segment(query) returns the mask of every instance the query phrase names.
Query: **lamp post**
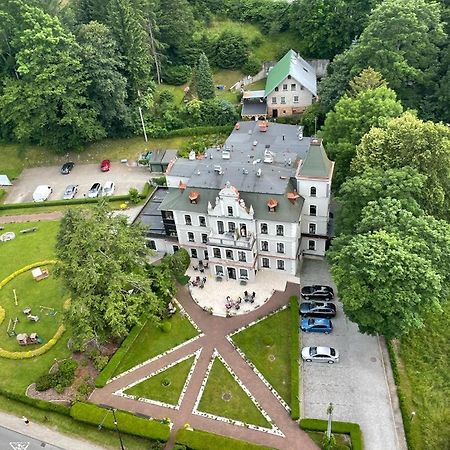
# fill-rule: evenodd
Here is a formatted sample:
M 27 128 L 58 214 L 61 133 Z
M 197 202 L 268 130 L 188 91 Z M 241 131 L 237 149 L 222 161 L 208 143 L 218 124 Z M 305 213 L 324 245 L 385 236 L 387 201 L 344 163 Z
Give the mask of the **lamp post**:
M 114 423 L 115 427 L 119 437 L 120 442 L 120 446 L 121 450 L 125 450 L 125 447 L 124 447 L 120 431 L 118 427 L 118 424 L 117 419 L 115 413 L 116 409 L 111 409 L 112 413 L 113 413 Z
M 331 438 L 332 418 L 333 408 L 334 410 L 333 404 L 331 401 L 327 409 L 328 419 L 327 432 L 327 436 L 328 442 Z

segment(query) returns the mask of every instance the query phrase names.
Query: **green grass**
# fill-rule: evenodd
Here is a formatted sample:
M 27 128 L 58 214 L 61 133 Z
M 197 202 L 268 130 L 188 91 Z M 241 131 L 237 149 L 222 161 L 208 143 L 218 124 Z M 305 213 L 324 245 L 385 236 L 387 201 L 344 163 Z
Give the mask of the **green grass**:
M 220 360 L 217 357 L 214 362 L 197 410 L 204 412 L 232 419 L 241 421 L 245 423 L 271 428 L 270 424 L 267 421 L 251 400 L 234 379 L 230 373 Z M 223 400 L 222 395 L 230 393 L 232 398 L 228 401 Z
M 141 332 L 137 337 L 132 346 L 115 371 L 114 376 L 119 374 L 139 364 L 184 342 L 197 335 L 197 332 L 187 318 L 183 317 L 180 313 L 177 313 L 169 320 L 172 325 L 171 329 L 168 333 L 164 332 L 156 325 L 148 320 Z
M 286 402 L 289 405 L 291 401 L 290 350 L 291 341 L 290 330 L 290 313 L 289 309 L 285 309 L 234 335 L 232 339 L 236 344 L 246 355 Z M 267 336 L 272 336 L 274 344 L 268 347 L 263 338 Z M 275 356 L 274 360 L 270 362 L 269 355 Z
M 333 446 L 332 450 L 351 450 L 350 438 L 346 435 L 334 434 L 336 442 L 335 446 Z M 310 438 L 321 448 L 323 448 L 322 443 L 323 443 L 324 433 L 322 432 L 318 432 L 306 431 Z
M 266 78 L 264 78 L 262 79 L 257 81 L 246 86 L 245 89 L 246 90 L 264 90 L 265 88 L 266 82 Z
M 83 439 L 96 444 L 103 448 L 110 449 L 118 449 L 118 440 L 117 433 L 103 429 L 101 431 L 96 427 L 84 424 L 73 420 L 71 417 L 48 411 L 44 411 L 4 397 L 0 397 L 0 409 L 8 413 L 20 416 L 25 415 L 33 423 L 41 423 L 54 430 L 74 437 L 78 439 Z M 125 445 L 128 450 L 140 450 L 145 449 L 149 450 L 151 444 L 148 440 L 124 434 L 122 436 Z
M 187 84 L 189 83 L 177 86 L 161 83 L 163 84 L 157 85 L 156 91 L 158 92 L 158 93 L 164 90 L 171 92 L 174 96 L 174 102 L 176 105 L 180 105 L 183 103 L 184 93 L 184 88 L 189 85 Z
M 177 404 L 189 372 L 194 360 L 194 356 L 193 356 L 185 360 L 154 376 L 125 391 L 126 394 L 158 401 L 174 405 Z M 166 386 L 163 383 L 164 379 L 170 381 L 170 385 Z
M 230 19 L 221 19 L 219 20 L 215 20 L 211 22 L 211 24 L 207 30 L 207 33 L 211 36 L 218 36 L 225 30 L 234 32 L 242 34 L 246 41 L 250 43 L 250 41 L 256 37 L 263 37 L 263 36 L 260 30 L 256 25 L 234 21 Z
M 444 311 L 442 314 L 435 311 L 426 318 L 424 329 L 412 332 L 401 339 L 399 365 L 400 387 L 399 397 L 404 400 L 402 405 L 405 410 L 404 421 L 408 421 L 405 425 L 411 450 L 441 450 L 449 448 L 450 436 L 450 405 L 448 401 L 450 394 L 450 364 L 449 353 L 450 331 L 450 303 L 448 300 L 443 306 Z M 416 413 L 413 419 L 410 418 L 413 411 Z

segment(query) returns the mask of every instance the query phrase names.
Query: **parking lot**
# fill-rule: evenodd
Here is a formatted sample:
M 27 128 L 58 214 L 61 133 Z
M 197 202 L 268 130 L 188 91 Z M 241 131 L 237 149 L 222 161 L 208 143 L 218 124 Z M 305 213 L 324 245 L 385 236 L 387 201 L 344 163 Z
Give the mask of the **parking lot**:
M 357 325 L 349 321 L 344 315 L 341 302 L 335 300 L 338 315 L 332 320 L 334 328 L 331 334 L 327 335 L 320 333 L 302 333 L 302 346 L 324 346 L 336 348 L 340 354 L 340 361 L 334 364 L 302 362 L 302 400 L 303 417 L 327 419 L 326 410 L 331 401 L 334 406 L 334 420 L 359 423 L 363 432 L 366 450 L 406 450 L 400 413 L 397 408 L 397 399 L 391 390 L 393 386 L 389 363 L 385 358 L 382 344 L 377 337 L 365 335 L 358 332 Z M 302 268 L 301 281 L 302 286 L 313 284 L 331 285 L 336 293 L 336 289 L 325 261 L 306 260 Z
M 93 183 L 99 182 L 102 186 L 108 181 L 113 181 L 115 184 L 115 190 L 114 195 L 123 195 L 127 194 L 130 188 L 134 187 L 141 191 L 148 180 L 156 174 L 149 173 L 149 170 L 141 167 L 131 167 L 119 162 L 112 162 L 110 172 L 101 172 L 100 168 L 100 164 L 76 164 L 70 174 L 64 175 L 60 173 L 61 166 L 57 166 L 41 167 L 26 169 L 21 174 L 19 179 L 15 181 L 13 186 L 9 188 L 5 203 L 19 203 L 32 201 L 32 194 L 38 185 L 48 185 L 52 187 L 53 191 L 48 200 L 58 200 L 63 198 L 63 194 L 66 187 L 71 184 L 78 185 L 78 192 L 74 198 L 82 198 L 88 191 Z

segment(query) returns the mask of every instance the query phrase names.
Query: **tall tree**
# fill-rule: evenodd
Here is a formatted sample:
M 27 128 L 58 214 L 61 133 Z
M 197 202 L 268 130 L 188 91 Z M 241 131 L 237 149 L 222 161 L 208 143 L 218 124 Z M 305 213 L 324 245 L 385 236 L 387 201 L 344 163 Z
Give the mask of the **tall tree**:
M 97 118 L 97 113 L 88 100 L 87 93 L 88 82 L 85 78 L 79 55 L 79 47 L 73 36 L 64 30 L 58 18 L 50 16 L 37 7 L 29 6 L 26 1 L 11 0 L 4 5 L 4 9 L 0 10 L 6 17 L 5 21 L 12 26 L 6 33 L 7 41 L 9 73 L 0 96 L 0 114 L 2 118 L 2 127 L 20 141 L 29 141 L 63 150 L 76 147 L 88 142 L 104 137 L 105 133 Z
M 56 272 L 62 279 L 71 296 L 71 306 L 67 317 L 72 326 L 75 347 L 79 349 L 89 340 L 93 338 L 103 341 L 112 336 L 118 338 L 124 337 L 132 326 L 138 322 L 143 314 L 157 321 L 166 304 L 164 299 L 155 294 L 152 281 L 146 269 L 146 259 L 149 253 L 146 247 L 145 230 L 139 226 L 129 226 L 124 216 L 113 216 L 106 203 L 101 203 L 88 210 L 68 210 L 62 221 L 58 236 L 56 250 L 58 261 Z
M 423 190 L 423 198 L 429 206 L 428 210 L 430 214 L 450 220 L 450 130 L 446 125 L 422 121 L 409 112 L 405 112 L 402 116 L 392 119 L 382 128 L 372 128 L 362 139 L 352 163 L 352 169 L 355 174 L 360 174 L 369 168 L 380 168 L 386 170 L 392 168 L 401 168 L 407 166 L 414 168 L 420 173 L 427 176 L 427 181 Z
M 338 102 L 333 111 L 328 112 L 322 132 L 327 151 L 332 159 L 336 161 L 335 174 L 332 181 L 337 189 L 349 175 L 350 165 L 362 136 L 369 131 L 372 126 L 383 126 L 389 118 L 400 116 L 403 111 L 402 105 L 397 99 L 394 91 L 385 86 L 380 75 L 370 69 L 366 69 L 351 82 L 353 96 L 345 94 Z
M 78 28 L 78 41 L 81 47 L 81 56 L 86 76 L 90 83 L 88 90 L 89 97 L 97 110 L 102 124 L 110 136 L 130 128 L 131 122 L 130 114 L 126 102 L 127 95 L 126 90 L 127 79 L 119 72 L 124 67 L 115 41 L 109 29 L 104 25 L 97 22 L 90 22 Z
M 208 59 L 204 53 L 201 53 L 194 73 L 193 82 L 197 95 L 200 100 L 205 100 L 209 99 L 214 98 L 215 94 L 215 88 L 213 80 L 212 73 L 210 68 Z
M 86 24 L 92 21 L 96 21 L 102 23 L 107 23 L 108 17 L 108 12 L 110 0 L 75 0 L 71 2 L 70 6 L 74 12 L 75 20 L 78 24 Z
M 242 34 L 227 30 L 226 30 L 218 36 L 215 42 L 214 49 L 214 62 L 219 67 L 229 69 L 234 69 L 241 68 L 247 62 L 249 55 L 249 50 L 247 42 Z

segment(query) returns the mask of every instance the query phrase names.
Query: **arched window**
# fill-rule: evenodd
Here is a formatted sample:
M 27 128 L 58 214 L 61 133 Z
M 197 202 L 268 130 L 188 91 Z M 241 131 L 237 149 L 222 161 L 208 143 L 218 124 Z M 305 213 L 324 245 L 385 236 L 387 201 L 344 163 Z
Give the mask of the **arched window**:
M 316 187 L 311 187 L 310 190 L 310 196 L 312 197 L 316 197 Z

